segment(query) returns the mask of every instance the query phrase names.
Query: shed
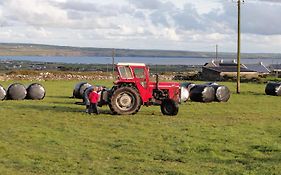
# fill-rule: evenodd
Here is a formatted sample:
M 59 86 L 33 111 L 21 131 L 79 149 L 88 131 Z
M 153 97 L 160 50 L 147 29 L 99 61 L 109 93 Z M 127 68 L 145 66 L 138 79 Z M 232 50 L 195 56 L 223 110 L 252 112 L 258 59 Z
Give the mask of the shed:
M 272 75 L 273 73 L 276 77 L 280 77 L 281 79 L 281 64 L 273 64 L 269 66 L 269 70 L 270 68 Z
M 215 81 L 219 81 L 223 80 L 223 77 L 226 76 L 232 76 L 232 77 L 236 76 L 237 72 L 237 67 L 235 66 L 221 66 L 217 67 L 203 67 L 202 70 L 202 76 L 204 80 Z M 242 67 L 241 66 L 240 72 L 241 76 L 246 75 L 254 76 L 258 76 L 258 73 L 252 70 Z

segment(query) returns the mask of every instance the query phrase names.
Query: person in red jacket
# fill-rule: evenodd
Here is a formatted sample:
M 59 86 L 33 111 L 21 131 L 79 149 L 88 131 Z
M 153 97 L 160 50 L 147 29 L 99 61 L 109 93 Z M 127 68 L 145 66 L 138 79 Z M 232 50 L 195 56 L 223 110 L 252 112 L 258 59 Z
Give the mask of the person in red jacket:
M 97 106 L 98 101 L 99 97 L 98 92 L 97 93 L 98 88 L 96 87 L 95 86 L 91 92 L 90 92 L 89 96 L 90 106 L 88 112 L 90 114 L 92 113 L 99 114 L 99 112 Z

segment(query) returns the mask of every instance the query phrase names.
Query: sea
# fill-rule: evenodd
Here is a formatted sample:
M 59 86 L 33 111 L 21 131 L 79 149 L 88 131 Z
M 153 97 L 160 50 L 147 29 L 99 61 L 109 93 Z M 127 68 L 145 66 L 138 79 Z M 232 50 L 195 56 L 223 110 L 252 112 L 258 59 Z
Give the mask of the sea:
M 111 57 L 75 57 L 53 56 L 0 56 L 0 60 L 20 60 L 36 62 L 50 62 L 59 63 L 80 64 L 112 64 L 113 60 Z M 187 58 L 179 57 L 181 58 L 173 57 L 115 57 L 114 60 L 115 63 L 121 62 L 138 63 L 143 63 L 153 65 L 202 65 L 213 60 L 210 58 Z M 241 59 L 241 63 L 246 64 L 255 64 L 260 62 L 264 62 L 262 63 L 267 66 L 273 64 L 281 64 L 281 59 L 272 59 L 268 58 L 266 59 Z M 224 61 L 233 61 L 230 59 L 224 59 Z

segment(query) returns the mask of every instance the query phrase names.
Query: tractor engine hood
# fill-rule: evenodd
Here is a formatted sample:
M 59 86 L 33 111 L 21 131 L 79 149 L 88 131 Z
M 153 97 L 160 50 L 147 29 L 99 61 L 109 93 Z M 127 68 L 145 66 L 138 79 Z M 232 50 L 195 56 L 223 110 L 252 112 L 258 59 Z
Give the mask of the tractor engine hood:
M 154 82 L 150 84 L 150 87 L 153 89 L 157 88 L 156 87 L 160 90 L 168 90 L 164 92 L 168 92 L 168 94 L 169 98 L 177 102 L 180 102 L 181 91 L 180 90 L 180 83 L 176 82 L 160 82 L 159 81 L 158 86 L 156 82 Z
M 160 89 L 171 88 L 175 87 L 178 88 L 180 87 L 180 83 L 176 82 L 160 82 L 159 81 L 158 86 Z M 156 85 L 156 83 L 153 83 L 153 85 Z
M 158 86 L 160 89 L 173 88 L 173 87 L 178 88 L 180 87 L 180 83 L 176 82 L 160 82 L 159 81 Z M 156 82 L 151 82 L 150 85 L 152 86 L 156 86 Z

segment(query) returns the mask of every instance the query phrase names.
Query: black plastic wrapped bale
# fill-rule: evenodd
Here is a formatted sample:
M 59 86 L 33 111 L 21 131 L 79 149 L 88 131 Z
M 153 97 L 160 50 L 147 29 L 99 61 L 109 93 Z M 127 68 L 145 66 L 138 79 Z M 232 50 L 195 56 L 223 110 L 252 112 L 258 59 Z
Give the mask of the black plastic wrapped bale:
M 21 100 L 25 99 L 25 98 L 27 94 L 27 92 L 25 86 L 19 83 L 13 83 L 15 84 L 11 84 L 8 88 L 7 93 L 7 99 L 12 100 Z
M 1 84 L 0 87 L 0 101 L 4 100 L 6 97 L 6 89 L 5 91 L 4 86 L 3 88 Z
M 108 104 L 109 92 L 110 94 L 111 89 L 108 89 L 104 87 L 101 92 L 100 96 L 100 100 L 98 104 L 100 106 Z
M 217 83 L 213 82 L 208 82 L 203 85 L 209 85 L 210 86 L 215 85 L 219 85 Z
M 191 88 L 190 93 L 190 98 L 192 101 L 199 102 L 210 102 L 214 101 L 215 97 L 215 89 L 213 87 L 205 85 L 195 85 L 195 86 Z
M 40 100 L 44 99 L 46 92 L 44 88 L 41 84 L 36 83 L 32 83 L 34 84 L 29 85 L 27 89 L 27 97 L 25 98 L 35 100 Z
M 195 86 L 195 84 L 193 83 L 188 82 L 184 82 L 183 84 L 182 82 L 180 86 L 182 87 L 186 87 L 189 92 L 191 88 Z
M 277 96 L 281 96 L 281 83 L 271 82 L 270 82 L 266 85 L 265 92 L 267 95 Z
M 228 87 L 221 85 L 211 85 L 211 88 L 212 86 L 215 90 L 215 100 L 219 102 L 227 102 L 230 98 L 231 93 Z
M 84 95 L 83 97 L 84 92 L 87 88 L 91 86 L 92 85 L 86 82 L 81 82 L 79 83 L 75 86 L 75 87 L 73 91 L 73 97 L 80 99 L 83 99 Z

